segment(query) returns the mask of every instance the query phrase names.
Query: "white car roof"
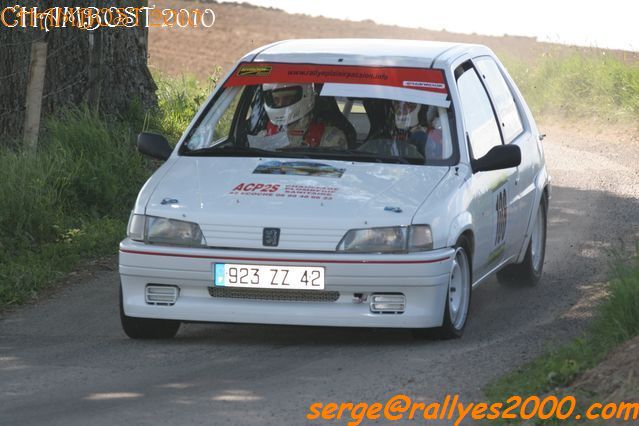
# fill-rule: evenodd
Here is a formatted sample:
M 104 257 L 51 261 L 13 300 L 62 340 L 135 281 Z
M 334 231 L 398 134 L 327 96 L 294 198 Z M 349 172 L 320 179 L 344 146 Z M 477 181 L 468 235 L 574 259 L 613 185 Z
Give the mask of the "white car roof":
M 491 50 L 482 45 L 416 40 L 378 39 L 297 39 L 278 42 L 256 49 L 243 59 L 258 62 L 279 62 L 325 64 L 394 66 L 440 68 L 453 61 L 460 56 L 468 53 L 491 54 Z

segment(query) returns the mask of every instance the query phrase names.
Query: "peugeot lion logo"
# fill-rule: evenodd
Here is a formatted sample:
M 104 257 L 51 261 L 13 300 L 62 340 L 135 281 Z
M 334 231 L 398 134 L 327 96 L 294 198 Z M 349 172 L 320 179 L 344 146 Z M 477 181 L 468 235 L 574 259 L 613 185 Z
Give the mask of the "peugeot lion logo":
M 263 228 L 263 246 L 275 247 L 279 245 L 280 229 L 278 228 Z

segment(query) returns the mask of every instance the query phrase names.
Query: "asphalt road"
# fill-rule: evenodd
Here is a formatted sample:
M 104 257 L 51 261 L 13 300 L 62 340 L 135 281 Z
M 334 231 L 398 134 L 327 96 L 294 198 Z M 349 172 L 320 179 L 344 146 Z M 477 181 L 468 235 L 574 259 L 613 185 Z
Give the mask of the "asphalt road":
M 185 325 L 173 341 L 130 341 L 120 329 L 117 304 L 118 277 L 115 263 L 71 282 L 44 301 L 19 309 L 0 318 L 0 425 L 221 424 L 305 424 L 309 405 L 316 401 L 376 401 L 400 392 L 417 400 L 434 401 L 449 393 L 459 393 L 464 400 L 480 400 L 482 385 L 532 358 L 554 341 L 562 341 L 581 333 L 606 280 L 609 250 L 631 245 L 639 236 L 639 142 L 619 141 L 606 135 L 547 127 L 546 153 L 553 180 L 545 270 L 542 282 L 535 288 L 515 289 L 502 287 L 493 279 L 473 291 L 470 322 L 462 339 L 451 341 L 415 341 L 408 331 L 233 325 Z

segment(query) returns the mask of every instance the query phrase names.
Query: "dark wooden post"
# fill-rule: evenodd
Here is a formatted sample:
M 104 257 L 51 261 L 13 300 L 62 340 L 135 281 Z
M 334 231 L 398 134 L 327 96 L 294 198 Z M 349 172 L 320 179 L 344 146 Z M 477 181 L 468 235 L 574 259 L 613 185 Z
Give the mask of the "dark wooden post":
M 39 41 L 34 41 L 31 46 L 31 56 L 29 70 L 29 77 L 27 86 L 23 140 L 24 146 L 29 149 L 35 150 L 37 147 L 40 124 L 42 105 L 42 98 L 44 87 L 47 58 L 47 40 L 41 40 Z

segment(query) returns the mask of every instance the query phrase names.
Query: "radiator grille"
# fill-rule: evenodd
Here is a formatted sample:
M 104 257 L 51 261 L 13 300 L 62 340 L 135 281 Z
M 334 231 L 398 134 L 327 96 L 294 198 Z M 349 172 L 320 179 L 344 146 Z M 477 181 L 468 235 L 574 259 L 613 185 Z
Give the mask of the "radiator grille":
M 304 302 L 326 302 L 328 303 L 337 301 L 339 297 L 339 292 L 335 291 L 316 291 L 294 290 L 251 289 L 220 287 L 208 287 L 209 294 L 213 297 L 220 298 L 271 301 Z
M 256 226 L 200 224 L 203 233 L 209 247 L 217 247 L 247 249 L 274 249 L 263 245 L 263 227 Z M 333 252 L 347 230 L 341 229 L 328 229 L 320 228 L 314 229 L 282 227 L 277 250 L 309 250 Z

